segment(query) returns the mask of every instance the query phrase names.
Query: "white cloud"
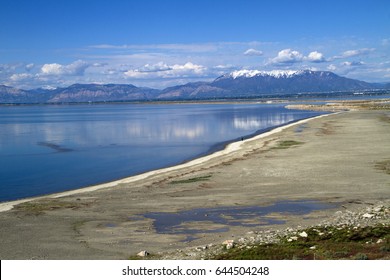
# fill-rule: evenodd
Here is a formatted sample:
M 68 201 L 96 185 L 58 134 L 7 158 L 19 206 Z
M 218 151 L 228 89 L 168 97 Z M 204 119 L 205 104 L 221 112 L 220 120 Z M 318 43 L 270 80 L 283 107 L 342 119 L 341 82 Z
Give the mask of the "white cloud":
M 221 65 L 221 64 L 213 67 L 214 69 L 223 70 L 227 70 L 236 69 L 236 66 L 232 65 L 233 64 Z
M 108 63 L 101 63 L 98 62 L 94 63 L 90 66 L 97 67 L 104 67 L 108 65 Z
M 172 70 L 172 67 L 168 66 L 167 64 L 163 62 L 160 62 L 156 64 L 147 64 L 145 65 L 138 70 L 141 72 L 156 72 Z
M 183 65 L 177 64 L 176 64 L 172 66 L 172 70 L 177 73 L 182 74 L 188 74 L 193 73 L 198 75 L 202 75 L 206 69 L 204 66 L 191 63 L 192 62 L 188 62 Z
M 82 76 L 87 68 L 91 65 L 90 64 L 81 60 L 79 60 L 67 65 L 62 65 L 57 63 L 45 64 L 41 67 L 41 74 L 44 75 L 51 75 L 60 76 L 64 75 L 75 76 Z
M 151 78 L 151 75 L 148 74 L 148 72 L 142 72 L 137 69 L 133 70 L 132 69 L 125 72 L 124 73 L 125 76 L 131 78 L 141 79 L 143 78 L 148 79 L 146 78 Z
M 32 63 L 30 63 L 26 65 L 25 66 L 26 71 L 31 71 L 34 67 L 35 65 Z
M 365 64 L 364 62 L 360 61 L 355 61 L 349 62 L 351 61 L 346 61 L 341 64 L 344 66 L 350 66 L 348 67 L 355 66 L 361 66 Z
M 337 70 L 337 66 L 333 64 L 329 64 L 331 65 L 328 65 L 327 69 L 330 71 L 334 71 Z
M 323 54 L 319 52 L 315 51 L 311 52 L 310 52 L 308 56 L 306 57 L 306 61 L 307 60 L 314 63 L 318 63 L 325 62 L 326 60 Z
M 200 77 L 205 75 L 207 71 L 207 68 L 201 65 L 195 64 L 191 62 L 188 62 L 184 64 L 180 64 L 168 65 L 164 62 L 160 62 L 156 64 L 147 64 L 143 66 L 136 69 L 131 69 L 123 73 L 126 77 L 139 79 L 156 78 L 174 78 L 191 77 L 195 76 Z
M 244 53 L 244 55 L 249 56 L 262 56 L 263 54 L 263 52 L 262 51 L 251 48 L 247 50 Z
M 345 51 L 342 55 L 343 58 L 352 57 L 356 56 L 361 54 L 361 51 L 359 50 L 347 50 L 349 51 Z
M 364 55 L 366 55 L 375 50 L 374 48 L 363 48 L 361 49 L 349 50 L 345 51 L 339 56 L 335 56 L 332 58 L 337 59 L 338 59 L 354 57 Z
M 0 73 L 11 73 L 17 69 L 19 65 L 17 64 L 0 64 Z
M 61 65 L 56 63 L 51 63 L 53 64 L 44 64 L 41 69 L 42 74 L 49 75 L 60 75 L 62 74 L 64 70 L 64 66 Z
M 283 49 L 285 50 L 281 50 L 275 58 L 271 59 L 271 63 L 276 64 L 291 64 L 303 61 L 304 57 L 302 54 L 297 51 L 289 49 Z
M 32 74 L 25 73 L 21 73 L 19 74 L 15 74 L 11 75 L 10 79 L 14 82 L 18 82 L 30 79 L 34 77 Z

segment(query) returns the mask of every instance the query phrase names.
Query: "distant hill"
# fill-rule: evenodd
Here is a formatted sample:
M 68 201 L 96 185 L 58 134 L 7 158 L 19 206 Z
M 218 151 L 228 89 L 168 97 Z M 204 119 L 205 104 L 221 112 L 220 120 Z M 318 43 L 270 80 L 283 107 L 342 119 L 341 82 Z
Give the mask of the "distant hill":
M 355 90 L 372 89 L 372 85 L 368 83 L 339 76 L 331 72 L 319 71 L 311 71 L 307 70 L 303 71 L 270 71 L 268 72 L 260 71 L 240 70 L 218 78 L 211 84 L 221 88 L 229 89 L 235 92 L 247 92 L 248 94 L 283 93 L 321 92 Z
M 131 101 L 155 99 L 161 90 L 159 90 L 148 88 L 142 88 L 129 84 L 108 84 L 104 85 L 96 84 L 75 84 L 68 87 L 51 90 L 40 89 L 26 90 L 21 90 L 4 86 L 0 86 L 0 103 L 49 103 L 84 102 L 121 101 Z
M 339 76 L 331 72 L 317 71 L 274 71 L 240 70 L 222 76 L 210 83 L 200 85 L 197 88 L 195 84 L 190 84 L 174 87 L 173 91 L 169 89 L 164 90 L 167 97 L 171 93 L 175 92 L 175 97 L 179 97 L 179 92 L 183 93 L 182 97 L 187 96 L 203 98 L 207 96 L 220 97 L 248 97 L 277 94 L 310 93 L 310 92 L 317 93 L 321 92 L 367 90 L 376 88 L 379 86 L 368 83 Z
M 41 89 L 23 90 L 0 85 L 0 103 L 48 103 L 81 102 L 124 101 L 169 100 L 204 99 L 219 98 L 232 98 L 255 97 L 301 93 L 318 93 L 338 91 L 360 91 L 376 89 L 390 89 L 390 84 L 374 84 L 339 76 L 331 72 L 325 71 L 311 71 L 307 70 L 299 71 L 274 71 L 240 70 L 221 76 L 211 82 L 198 82 L 175 86 L 160 90 L 135 86 L 130 84 L 75 84 L 65 88 L 60 88 L 53 90 Z
M 108 101 L 120 101 L 141 100 L 145 100 L 154 99 L 160 91 L 158 90 L 147 88 L 140 88 L 130 84 L 108 84 L 104 85 L 96 84 L 75 84 L 65 88 L 56 90 L 54 95 L 46 102 L 57 102 L 85 102 Z

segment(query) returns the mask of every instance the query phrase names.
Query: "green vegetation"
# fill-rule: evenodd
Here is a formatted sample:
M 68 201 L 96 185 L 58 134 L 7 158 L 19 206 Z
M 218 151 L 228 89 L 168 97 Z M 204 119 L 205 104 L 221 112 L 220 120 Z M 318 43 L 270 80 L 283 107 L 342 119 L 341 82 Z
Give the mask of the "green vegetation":
M 380 117 L 380 120 L 384 122 L 390 123 L 390 115 L 384 114 L 383 113 Z
M 385 160 L 383 161 L 378 162 L 375 164 L 375 168 L 378 168 L 376 169 L 381 170 L 390 175 L 390 160 Z
M 138 255 L 132 255 L 127 258 L 127 260 L 154 260 L 158 258 L 158 255 L 149 253 L 147 255 L 143 257 Z
M 303 144 L 304 142 L 297 141 L 293 140 L 286 140 L 282 141 L 280 141 L 276 144 L 278 145 L 272 148 L 274 149 L 285 149 L 295 146 Z
M 329 260 L 336 259 L 356 259 L 360 260 L 371 259 L 390 259 L 390 225 L 377 225 L 373 226 L 359 228 L 347 226 L 341 227 L 314 227 L 305 230 L 307 237 L 300 237 L 298 233 L 295 238 L 287 237 L 283 237 L 278 243 L 268 244 L 259 244 L 243 248 L 234 248 L 229 250 L 225 250 L 222 254 L 215 256 L 214 259 L 241 259 L 245 260 L 256 259 L 268 260 L 297 259 L 325 259 Z
M 79 208 L 83 206 L 88 206 L 85 203 L 66 201 L 58 199 L 43 199 L 41 200 L 36 200 L 19 204 L 14 206 L 14 210 L 27 214 L 29 214 L 38 215 L 44 213 L 46 211 L 50 211 L 60 209 L 74 209 Z
M 181 180 L 171 181 L 170 184 L 181 184 L 192 183 L 196 182 L 205 181 L 209 180 L 212 176 L 213 175 L 207 175 L 205 176 L 194 177 L 192 178 Z
M 81 227 L 87 222 L 83 220 L 84 221 L 78 221 L 73 223 L 72 225 L 72 229 L 79 235 L 81 234 Z

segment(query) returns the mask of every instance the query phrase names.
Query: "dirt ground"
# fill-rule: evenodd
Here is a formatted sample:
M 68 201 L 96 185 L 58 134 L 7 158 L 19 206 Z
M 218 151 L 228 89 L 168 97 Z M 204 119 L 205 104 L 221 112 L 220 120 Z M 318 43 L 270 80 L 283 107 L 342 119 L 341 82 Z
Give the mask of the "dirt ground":
M 150 174 L 139 179 L 119 181 L 109 187 L 86 192 L 74 192 L 60 196 L 49 196 L 14 205 L 14 209 L 0 212 L 0 259 L 125 259 L 143 250 L 154 253 L 167 252 L 186 247 L 221 242 L 252 230 L 293 226 L 308 226 L 327 218 L 339 209 L 350 209 L 379 202 L 389 203 L 390 199 L 390 111 L 373 110 L 338 113 L 296 124 L 279 131 L 237 143 L 239 147 L 197 163 Z M 144 215 L 155 212 L 182 213 L 195 209 L 211 208 L 216 209 L 252 206 L 266 207 L 282 201 L 307 201 L 317 201 L 326 204 L 332 208 L 293 214 L 282 210 L 273 210 L 262 218 L 284 223 L 280 224 L 259 221 L 259 215 L 245 216 L 245 222 L 234 223 L 237 217 L 224 216 L 225 224 L 212 217 L 180 223 L 168 233 L 163 233 L 158 229 L 154 219 Z M 173 214 L 170 219 L 180 219 Z M 207 210 L 203 216 L 209 217 Z

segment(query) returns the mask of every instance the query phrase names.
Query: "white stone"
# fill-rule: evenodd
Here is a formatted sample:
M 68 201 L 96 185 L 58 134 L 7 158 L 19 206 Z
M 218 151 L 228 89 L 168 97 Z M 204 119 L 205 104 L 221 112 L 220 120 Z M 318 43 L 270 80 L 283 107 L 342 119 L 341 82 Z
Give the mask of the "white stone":
M 364 218 L 370 219 L 374 217 L 374 215 L 372 214 L 366 213 L 361 216 Z
M 226 240 L 221 244 L 226 245 L 226 249 L 228 249 L 228 250 L 233 248 L 234 246 L 234 240 Z
M 234 243 L 230 243 L 226 245 L 226 249 L 228 250 L 233 248 L 234 247 Z
M 298 234 L 299 236 L 304 238 L 308 237 L 308 234 L 304 231 Z
M 144 257 L 148 256 L 149 254 L 150 253 L 146 251 L 142 251 L 138 253 L 137 256 Z

